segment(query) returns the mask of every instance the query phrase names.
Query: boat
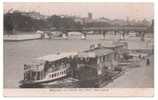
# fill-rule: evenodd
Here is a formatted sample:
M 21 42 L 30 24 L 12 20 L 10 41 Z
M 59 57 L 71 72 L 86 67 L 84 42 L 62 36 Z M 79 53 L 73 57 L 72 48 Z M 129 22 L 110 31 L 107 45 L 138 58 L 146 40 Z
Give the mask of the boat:
M 4 35 L 4 41 L 13 41 L 11 42 L 16 41 L 21 41 L 34 40 L 42 38 L 41 37 L 41 35 L 39 34 L 25 34 L 21 35 Z
M 21 82 L 20 80 L 20 87 L 33 87 L 37 85 L 40 85 L 42 83 L 52 82 L 56 80 L 61 79 L 68 76 L 71 70 L 70 67 L 70 63 L 71 59 L 78 53 L 72 52 L 70 53 L 59 53 L 51 55 L 49 55 L 38 58 L 33 59 L 33 61 L 29 64 L 25 64 L 24 67 L 24 78 Z
M 34 59 L 31 63 L 31 64 L 24 65 L 24 79 L 20 82 L 21 84 L 20 88 L 21 87 L 41 87 L 39 86 L 45 87 L 49 86 L 50 87 L 54 86 L 57 87 L 62 87 L 66 86 L 74 87 L 75 84 L 80 87 L 83 88 L 89 88 L 93 87 L 94 88 L 101 87 L 109 83 L 109 81 L 112 81 L 114 77 L 122 71 L 122 69 L 118 68 L 118 63 L 119 61 L 116 56 L 116 52 L 120 52 L 120 49 L 115 49 L 121 46 L 113 46 L 115 47 L 109 48 L 108 48 L 99 43 L 99 44 L 90 45 L 89 49 L 84 51 L 67 53 L 59 53 L 51 55 L 49 55 Z M 121 52 L 122 50 L 123 47 L 121 47 Z
M 96 88 L 101 86 L 101 84 L 102 84 L 109 81 L 112 76 L 110 76 L 110 74 L 112 75 L 112 71 L 113 73 L 115 67 L 114 62 L 114 52 L 113 50 L 102 48 L 99 43 L 97 46 L 90 46 L 92 47 L 88 50 L 81 52 L 80 51 L 75 59 L 76 63 L 76 66 L 72 67 L 74 68 L 73 73 L 73 77 L 79 80 L 80 80 L 80 87 L 85 88 L 89 88 L 94 87 L 92 88 L 96 87 Z

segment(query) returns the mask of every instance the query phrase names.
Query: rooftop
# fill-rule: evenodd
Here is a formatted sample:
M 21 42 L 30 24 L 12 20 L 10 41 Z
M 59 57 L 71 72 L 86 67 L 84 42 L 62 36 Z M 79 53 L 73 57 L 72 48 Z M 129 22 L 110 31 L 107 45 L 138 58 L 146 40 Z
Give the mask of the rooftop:
M 54 61 L 59 60 L 66 57 L 69 57 L 77 55 L 77 53 L 75 52 L 71 52 L 67 53 L 59 53 L 45 56 L 39 58 L 35 58 L 38 60 L 49 61 Z
M 90 50 L 88 51 L 82 52 L 77 55 L 80 57 L 93 57 L 91 58 L 98 56 L 109 55 L 107 54 L 113 53 L 113 51 L 108 49 L 105 49 L 101 48 L 103 49 L 99 48 L 97 49 Z
M 120 42 L 116 42 L 114 43 L 103 43 L 102 45 L 103 47 L 112 48 L 123 46 L 126 45 L 124 43 Z

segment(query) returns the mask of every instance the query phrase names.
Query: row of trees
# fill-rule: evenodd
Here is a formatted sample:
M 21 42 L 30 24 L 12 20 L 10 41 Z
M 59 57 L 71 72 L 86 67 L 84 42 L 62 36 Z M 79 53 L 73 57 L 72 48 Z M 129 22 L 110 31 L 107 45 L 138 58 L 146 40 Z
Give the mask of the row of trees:
M 51 16 L 46 19 L 37 19 L 30 17 L 32 16 L 27 16 L 23 14 L 20 12 L 15 12 L 11 13 L 8 13 L 4 14 L 4 29 L 5 33 L 12 34 L 14 34 L 13 30 L 20 31 L 30 31 L 45 30 L 49 30 L 53 28 L 80 28 L 82 27 L 81 23 L 77 22 L 75 22 L 73 18 L 69 17 L 63 17 L 55 15 Z

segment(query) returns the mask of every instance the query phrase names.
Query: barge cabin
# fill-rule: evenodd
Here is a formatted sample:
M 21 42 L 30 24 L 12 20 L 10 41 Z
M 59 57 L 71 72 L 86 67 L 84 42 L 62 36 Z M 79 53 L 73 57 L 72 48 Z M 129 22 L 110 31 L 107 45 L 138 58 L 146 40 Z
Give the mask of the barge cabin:
M 77 58 L 75 58 L 77 63 L 76 64 L 76 68 L 74 68 L 73 72 L 75 73 L 74 76 L 76 78 L 79 80 L 80 80 L 80 85 L 82 88 L 86 87 L 100 87 L 100 83 L 101 84 L 106 81 L 110 79 L 107 78 L 109 78 L 108 76 L 110 72 L 110 71 L 114 69 L 114 64 L 113 66 L 114 60 L 114 52 L 112 50 L 108 49 L 100 48 L 100 44 L 98 44 L 98 47 L 94 48 L 92 48 L 89 50 L 78 53 Z
M 113 50 L 114 52 L 114 59 L 118 62 L 122 62 L 120 61 L 126 60 L 129 53 L 128 49 L 128 45 L 127 42 L 114 42 L 112 43 L 108 43 L 110 44 L 106 43 L 102 44 L 103 46 L 103 48 Z

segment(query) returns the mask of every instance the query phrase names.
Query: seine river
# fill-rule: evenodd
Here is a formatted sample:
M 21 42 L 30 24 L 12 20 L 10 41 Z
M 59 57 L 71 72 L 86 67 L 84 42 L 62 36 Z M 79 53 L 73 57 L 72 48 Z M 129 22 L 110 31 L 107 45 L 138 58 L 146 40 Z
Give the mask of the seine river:
M 35 58 L 51 54 L 59 52 L 75 52 L 82 51 L 89 48 L 89 45 L 96 43 L 100 43 L 104 42 L 105 43 L 113 40 L 114 38 L 113 36 L 109 36 L 104 40 L 103 40 L 101 35 L 90 35 L 87 40 L 82 40 L 81 41 L 80 36 L 76 36 L 72 37 L 67 40 L 60 39 L 56 40 L 55 39 L 47 40 L 49 39 L 41 40 L 34 40 L 26 41 L 12 42 L 8 42 L 4 41 L 4 88 L 18 88 L 19 86 L 19 81 L 23 79 L 23 65 L 28 63 L 31 62 L 32 59 Z M 138 43 L 136 42 L 140 40 L 139 38 L 135 41 L 137 45 Z M 115 38 L 119 39 L 119 36 L 115 36 Z M 139 45 L 140 47 L 140 44 Z

